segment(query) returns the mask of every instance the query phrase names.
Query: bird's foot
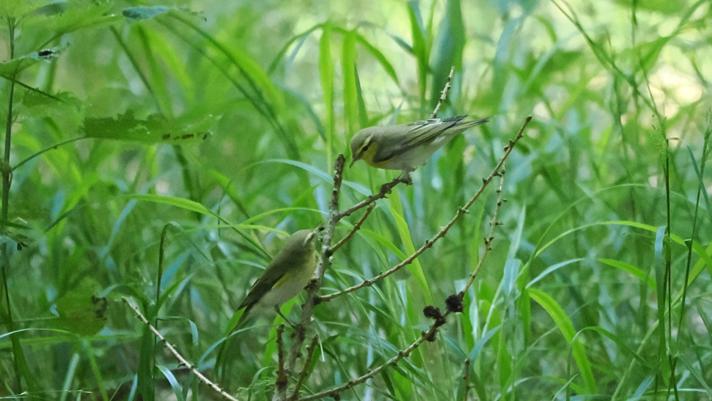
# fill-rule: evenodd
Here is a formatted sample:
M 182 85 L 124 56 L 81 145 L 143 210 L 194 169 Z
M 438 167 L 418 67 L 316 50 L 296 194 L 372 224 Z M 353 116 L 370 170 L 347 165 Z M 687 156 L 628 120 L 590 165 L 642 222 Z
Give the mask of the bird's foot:
M 399 178 L 401 182 L 405 183 L 407 185 L 412 185 L 413 183 L 412 178 L 410 174 L 410 171 L 404 170 L 403 170 Z

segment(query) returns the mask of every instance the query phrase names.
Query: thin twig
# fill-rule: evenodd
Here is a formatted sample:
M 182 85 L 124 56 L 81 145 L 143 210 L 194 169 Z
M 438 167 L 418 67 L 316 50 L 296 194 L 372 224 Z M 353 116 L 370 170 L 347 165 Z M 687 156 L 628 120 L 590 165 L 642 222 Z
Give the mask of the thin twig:
M 462 379 L 464 387 L 463 392 L 462 401 L 467 401 L 470 387 L 469 378 L 470 373 L 471 361 L 469 357 L 465 359 L 464 366 L 464 370 Z
M 325 226 L 323 235 L 319 261 L 315 270 L 315 275 L 307 287 L 307 299 L 302 308 L 300 320 L 295 328 L 294 335 L 294 341 L 290 349 L 287 369 L 294 372 L 297 359 L 301 352 L 301 348 L 304 342 L 306 328 L 310 321 L 313 314 L 313 309 L 317 300 L 317 293 L 321 286 L 321 281 L 326 270 L 330 266 L 331 262 L 329 255 L 331 247 L 331 243 L 338 220 L 338 207 L 340 191 L 343 178 L 343 172 L 345 161 L 343 154 L 339 154 L 336 160 L 333 179 L 333 183 L 332 196 L 329 208 L 329 216 Z
M 428 306 L 423 310 L 426 316 L 433 319 L 433 322 L 427 330 L 420 334 L 422 335 L 384 363 L 369 370 L 365 373 L 339 386 L 303 397 L 298 401 L 308 401 L 328 397 L 338 398 L 340 393 L 366 381 L 378 374 L 386 368 L 396 364 L 408 356 L 425 341 L 434 341 L 439 327 L 445 324 L 449 315 L 463 311 L 462 301 L 464 294 L 476 277 L 484 261 L 492 249 L 492 244 L 496 228 L 500 225 L 498 218 L 499 211 L 504 202 L 502 198 L 504 177 L 504 163 L 512 149 L 523 135 L 524 130 L 532 118 L 528 116 L 514 139 L 510 141 L 505 149 L 505 154 L 497 165 L 491 176 L 490 180 L 496 176 L 500 178 L 498 185 L 495 207 L 485 242 L 485 249 L 477 265 L 472 272 L 464 290 L 455 295 L 451 295 L 446 301 L 447 309 L 444 313 L 432 306 Z M 463 378 L 465 382 L 465 398 L 468 392 L 469 368 L 469 358 L 465 363 L 465 372 Z
M 276 334 L 278 361 L 278 368 L 275 383 L 275 392 L 273 398 L 275 400 L 285 400 L 288 384 L 288 376 L 286 372 L 284 364 L 285 360 L 283 339 L 284 329 L 284 325 L 280 324 L 277 329 Z
M 366 207 L 378 200 L 386 197 L 392 190 L 396 186 L 401 183 L 408 185 L 412 184 L 408 175 L 399 175 L 398 177 L 382 185 L 378 193 L 371 195 L 370 196 L 338 214 L 337 221 L 352 214 L 361 208 Z M 447 99 L 451 86 L 452 81 L 454 74 L 454 65 L 450 70 L 448 77 L 444 86 L 437 104 L 431 114 L 431 119 L 436 117 L 442 105 Z
M 444 87 L 442 91 L 439 99 L 431 115 L 431 118 L 436 118 L 439 111 L 442 105 L 447 99 L 454 75 L 454 66 L 451 66 L 451 68 Z
M 505 152 L 497 164 L 487 177 L 483 179 L 482 184 L 477 192 L 461 207 L 457 210 L 455 214 L 445 226 L 432 237 L 424 242 L 417 250 L 399 263 L 372 278 L 365 280 L 358 284 L 347 288 L 343 290 L 324 295 L 319 298 L 319 302 L 327 302 L 339 296 L 353 292 L 362 288 L 370 286 L 408 265 L 440 239 L 444 237 L 449 230 L 468 210 L 477 200 L 481 196 L 485 189 L 495 177 L 500 175 L 500 171 L 508 158 L 517 142 L 523 137 L 524 131 L 531 120 L 531 116 L 526 118 L 524 123 L 513 139 L 509 141 L 505 148 Z M 473 282 L 475 278 L 471 278 Z
M 315 277 L 307 288 L 308 293 L 306 302 L 303 306 L 300 322 L 295 329 L 295 340 L 290 351 L 289 362 L 289 368 L 291 372 L 300 354 L 300 350 L 305 338 L 305 329 L 313 313 L 314 306 L 321 300 L 317 295 L 325 270 L 329 267 L 331 254 L 351 238 L 364 222 L 373 208 L 374 202 L 385 197 L 400 183 L 411 184 L 410 176 L 406 175 L 401 175 L 389 182 L 382 185 L 378 193 L 372 195 L 342 212 L 339 212 L 338 205 L 345 159 L 340 153 L 336 161 L 329 218 L 325 226 L 320 261 L 316 269 Z M 374 369 L 365 375 L 351 381 L 349 387 L 362 382 L 389 366 L 408 356 L 423 340 L 433 340 L 438 327 L 445 323 L 444 318 L 435 321 L 429 330 L 422 333 L 421 337 L 396 355 L 379 368 Z M 369 208 L 347 236 L 331 248 L 331 243 L 336 224 L 342 219 L 365 207 Z M 454 69 L 452 67 L 449 76 L 432 116 L 436 116 L 442 104 L 446 99 L 451 86 Z M 303 382 L 306 378 L 307 363 L 311 357 L 312 350 L 308 350 L 308 357 L 292 396 L 295 399 Z M 516 139 L 510 142 L 503 158 L 507 158 L 514 144 L 518 141 L 522 133 Z M 465 211 L 460 209 L 457 213 L 461 214 Z M 338 394 L 339 390 L 335 390 L 334 394 Z M 445 235 L 446 229 L 441 235 Z
M 5 124 L 5 132 L 3 158 L 0 162 L 0 174 L 2 178 L 2 187 L 0 219 L 0 227 L 4 233 L 9 222 L 9 197 L 12 180 L 12 172 L 10 164 L 11 155 L 14 97 L 16 79 L 19 68 L 19 64 L 10 76 L 7 112 Z M 11 264 L 8 249 L 10 245 L 8 241 L 1 245 L 2 257 L 0 268 L 0 279 L 4 293 L 5 313 L 7 317 L 7 327 L 9 332 L 14 332 L 16 328 L 8 282 L 8 272 Z M 23 392 L 21 366 L 26 363 L 21 344 L 18 336 L 11 336 L 13 351 L 13 365 L 15 376 L 15 390 L 18 394 Z M 15 56 L 15 42 L 16 22 L 15 18 L 6 17 L 8 31 L 9 59 L 12 60 Z
M 306 353 L 306 357 L 304 360 L 304 364 L 302 369 L 298 376 L 297 382 L 293 389 L 292 394 L 289 398 L 289 400 L 298 400 L 299 392 L 309 372 L 309 365 L 317 346 L 318 342 L 318 336 L 315 335 L 307 348 Z
M 382 364 L 371 369 L 362 375 L 347 382 L 339 386 L 300 398 L 299 401 L 308 401 L 326 397 L 337 397 L 340 393 L 366 381 L 379 373 L 389 366 L 396 364 L 408 356 L 425 341 L 434 341 L 439 327 L 445 324 L 449 315 L 453 313 L 462 311 L 461 307 L 462 291 L 456 295 L 449 297 L 447 301 L 448 309 L 446 312 L 441 314 L 437 308 L 427 307 L 434 311 L 434 315 L 429 315 L 426 311 L 426 315 L 434 320 L 427 331 L 422 332 L 420 337 L 404 348 L 391 358 Z M 487 246 L 480 260 L 483 260 L 488 255 L 492 248 Z M 454 307 L 451 301 L 451 297 L 455 297 L 459 307 Z M 501 202 L 498 202 L 495 211 L 501 206 Z M 478 262 L 478 268 L 482 264 Z M 495 223 L 494 227 L 498 226 Z
M 492 248 L 492 244 L 494 240 L 494 236 L 496 228 L 500 224 L 498 220 L 498 215 L 502 205 L 505 201 L 502 196 L 505 171 L 503 165 L 500 175 L 495 206 L 492 218 L 490 221 L 490 228 L 484 240 L 485 252 L 480 259 L 478 263 L 471 273 L 465 285 L 460 293 L 460 298 L 464 297 L 464 293 L 468 291 L 473 284 L 485 260 L 488 253 Z
M 331 255 L 342 246 L 352 238 L 361 227 L 375 207 L 375 202 L 368 205 L 366 210 L 362 216 L 349 233 L 335 244 L 335 245 L 331 247 L 329 251 L 329 255 Z
M 371 195 L 347 209 L 341 212 L 337 213 L 336 218 L 337 222 L 346 217 L 363 208 L 368 206 L 378 200 L 386 197 L 392 190 L 396 186 L 401 183 L 410 184 L 410 179 L 403 175 L 399 175 L 399 176 L 381 186 L 379 192 Z
M 189 361 L 178 352 L 174 345 L 167 341 L 165 337 L 152 325 L 142 313 L 137 305 L 130 299 L 126 297 L 122 297 L 122 299 L 134 313 L 141 322 L 146 325 L 149 329 L 164 345 L 168 350 L 181 364 L 186 366 L 190 371 L 194 375 L 202 382 L 224 398 L 231 401 L 238 401 L 238 399 L 229 394 L 219 386 L 204 375 Z
M 11 80 L 9 84 L 9 98 L 8 102 L 5 129 L 3 158 L 0 167 L 0 172 L 2 176 L 2 199 L 0 217 L 0 222 L 3 229 L 7 226 L 9 213 L 9 196 L 11 183 L 12 173 L 10 162 L 11 154 L 13 118 L 14 95 L 15 89 L 15 80 L 17 73 L 17 67 L 11 76 Z M 9 32 L 9 56 L 11 60 L 14 56 L 15 52 L 15 29 L 16 27 L 14 18 L 8 18 L 7 21 Z
M 397 363 L 408 356 L 421 344 L 425 341 L 433 338 L 438 329 L 443 322 L 436 321 L 425 331 L 421 333 L 421 336 L 384 363 L 368 371 L 362 375 L 334 388 L 306 396 L 299 399 L 301 401 L 308 401 L 331 396 L 334 397 L 340 393 L 354 386 L 362 383 L 381 372 L 386 368 Z
M 22 160 L 13 166 L 12 166 L 11 170 L 14 171 L 35 158 L 40 156 L 45 153 L 59 148 L 61 146 L 82 140 L 89 139 L 94 139 L 87 136 L 79 136 L 62 141 L 46 147 L 36 152 Z

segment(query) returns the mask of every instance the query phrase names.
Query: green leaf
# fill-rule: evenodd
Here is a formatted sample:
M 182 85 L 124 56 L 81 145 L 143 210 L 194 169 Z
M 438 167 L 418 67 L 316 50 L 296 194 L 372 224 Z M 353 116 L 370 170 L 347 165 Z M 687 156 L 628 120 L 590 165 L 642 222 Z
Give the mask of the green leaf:
M 630 274 L 635 277 L 644 282 L 648 287 L 653 288 L 655 284 L 651 277 L 650 277 L 641 269 L 630 263 L 618 260 L 606 258 L 599 258 L 598 261 L 604 264 L 615 268 Z
M 640 59 L 639 61 L 640 65 L 645 71 L 649 71 L 656 63 L 664 46 L 670 42 L 671 36 L 662 36 L 650 42 L 639 45 L 637 49 L 637 55 Z
M 32 12 L 39 12 L 41 9 L 49 7 L 41 5 L 46 2 L 42 0 L 2 0 L 0 3 L 0 16 L 5 17 L 14 18 L 19 17 Z
M 615 2 L 627 10 L 632 8 L 633 3 L 639 9 L 657 12 L 664 14 L 672 14 L 677 15 L 680 10 L 680 3 L 674 1 L 662 0 L 616 0 Z
M 56 131 L 65 135 L 69 133 L 75 134 L 80 128 L 82 124 L 84 116 L 84 110 L 82 101 L 76 98 L 73 94 L 65 92 L 54 94 L 47 93 L 36 90 L 24 90 L 16 103 L 16 110 L 18 114 L 28 120 L 50 119 L 54 125 Z
M 214 121 L 214 116 L 207 115 L 200 118 L 191 118 L 184 121 L 178 120 L 169 120 L 158 114 L 153 114 L 144 119 L 134 117 L 133 112 L 129 111 L 112 118 L 85 118 L 83 128 L 86 137 L 144 142 L 149 143 L 181 143 L 189 141 L 206 140 L 211 134 L 207 129 Z
M 139 6 L 137 7 L 133 7 L 127 8 L 122 11 L 122 15 L 127 18 L 133 20 L 142 20 L 151 19 L 168 12 L 172 9 L 165 6 Z
M 356 35 L 352 30 L 345 33 L 342 45 L 343 98 L 344 104 L 344 112 L 347 124 L 347 136 L 350 137 L 354 132 L 357 126 L 358 116 L 358 105 L 357 92 L 356 73 L 357 69 L 356 62 Z
M 322 34 L 319 44 L 319 64 L 320 78 L 326 112 L 326 116 L 327 160 L 332 160 L 331 154 L 334 146 L 335 121 L 334 114 L 334 74 L 331 53 L 331 29 L 330 25 L 323 25 Z
M 399 193 L 395 190 L 389 198 L 389 209 L 396 223 L 396 227 L 405 253 L 407 255 L 414 254 L 416 249 L 411 236 L 408 224 L 405 219 Z M 412 273 L 417 280 L 423 292 L 422 296 L 424 303 L 433 303 L 432 293 L 421 264 L 417 257 L 407 269 Z
M 55 303 L 57 312 L 59 316 L 54 322 L 57 327 L 85 336 L 96 334 L 104 325 L 106 321 L 106 312 L 108 304 L 106 298 L 96 296 L 99 291 L 99 286 L 93 279 L 87 278 L 80 282 L 77 286 L 61 297 Z
M 252 226 L 248 224 L 235 224 L 230 221 L 223 218 L 218 214 L 214 212 L 197 202 L 188 199 L 170 196 L 147 194 L 133 194 L 128 197 L 138 200 L 168 205 L 189 211 L 214 217 L 234 230 L 242 237 L 258 252 L 269 256 L 264 250 L 261 245 L 244 233 L 243 230 L 252 229 L 263 229 L 263 226 Z
M 134 199 L 158 203 L 168 205 L 205 215 L 214 215 L 213 212 L 201 204 L 197 202 L 188 199 L 170 196 L 143 194 L 134 194 L 129 197 Z
M 159 364 L 157 366 L 158 368 L 169 383 L 174 395 L 177 401 L 185 401 L 185 399 L 182 387 L 177 379 L 171 370 L 167 367 L 163 365 Z
M 57 2 L 40 8 L 25 16 L 22 21 L 22 28 L 40 37 L 47 36 L 52 38 L 46 42 L 50 43 L 64 34 L 108 24 L 121 19 L 121 16 L 113 12 L 111 4 L 92 0 L 75 0 L 64 2 Z
M 571 346 L 571 352 L 583 379 L 586 389 L 589 394 L 597 394 L 597 385 L 593 373 L 591 365 L 586 353 L 586 349 L 580 336 L 576 335 L 576 331 L 572 322 L 567 315 L 565 311 L 554 298 L 542 291 L 534 288 L 527 288 L 527 293 L 534 300 L 547 312 L 563 336 Z
M 429 50 L 427 46 L 425 29 L 423 24 L 418 1 L 411 0 L 407 4 L 407 10 L 409 19 L 412 44 L 412 51 L 416 58 L 417 62 L 417 68 L 419 92 L 419 98 L 424 102 L 427 82 L 427 75 L 429 68 Z
M 360 33 L 354 32 L 357 42 L 363 46 L 376 60 L 382 67 L 391 78 L 397 84 L 399 83 L 398 74 L 393 66 L 382 52 L 365 38 Z
M 465 34 L 460 2 L 459 0 L 447 0 L 446 7 L 446 13 L 441 22 L 432 66 L 433 77 L 430 98 L 431 96 L 430 108 L 434 107 L 438 100 L 441 91 L 448 77 L 451 67 L 454 67 L 458 71 L 462 71 L 462 53 L 465 42 Z
M 32 65 L 37 62 L 42 61 L 46 61 L 54 59 L 58 57 L 60 53 L 66 49 L 66 46 L 59 46 L 57 47 L 51 47 L 28 53 L 24 55 L 15 57 L 11 60 L 4 62 L 0 62 L 0 75 L 7 77 L 9 79 L 17 72 Z
M 143 332 L 141 338 L 141 343 L 139 355 L 138 378 L 138 391 L 144 401 L 151 401 L 155 400 L 155 390 L 154 375 L 156 340 L 155 336 L 146 325 L 143 325 Z M 146 316 L 151 321 L 155 318 L 152 316 Z

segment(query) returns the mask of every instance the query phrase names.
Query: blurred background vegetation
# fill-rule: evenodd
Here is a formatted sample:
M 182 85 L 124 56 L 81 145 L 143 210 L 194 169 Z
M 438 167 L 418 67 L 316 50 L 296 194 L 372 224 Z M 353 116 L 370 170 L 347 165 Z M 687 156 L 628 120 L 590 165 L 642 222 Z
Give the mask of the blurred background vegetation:
M 465 313 L 450 316 L 435 342 L 423 344 L 409 359 L 342 394 L 342 399 L 493 400 L 599 399 L 634 400 L 699 400 L 712 398 L 712 211 L 709 176 L 704 169 L 711 134 L 712 8 L 708 0 L 510 1 L 197 1 L 145 4 L 128 1 L 1 1 L 0 116 L 4 130 L 3 189 L 10 188 L 2 208 L 2 271 L 0 293 L 0 392 L 6 399 L 217 399 L 215 395 L 173 360 L 120 300 L 122 295 L 136 298 L 166 337 L 210 377 L 214 371 L 215 351 L 242 296 L 289 231 L 320 225 L 327 210 L 333 161 L 360 127 L 428 118 L 452 65 L 456 68 L 453 89 L 440 115 L 492 116 L 491 123 L 457 138 L 414 174 L 414 186 L 400 187 L 378 206 L 355 239 L 337 254 L 324 282 L 323 294 L 353 285 L 399 261 L 437 231 L 477 189 L 527 114 L 535 119 L 508 163 L 500 221 L 492 253 L 465 301 Z M 420 310 L 459 290 L 482 254 L 482 242 L 495 201 L 492 187 L 485 198 L 441 241 L 400 275 L 316 308 L 319 343 L 304 395 L 342 383 L 389 359 L 430 324 Z M 276 321 L 261 320 L 241 332 L 222 384 L 243 399 L 270 399 L 274 386 Z M 349 206 L 398 173 L 372 170 L 361 162 L 346 171 L 342 205 Z M 298 317 L 299 299 L 282 307 L 290 317 Z M 358 216 L 336 228 L 345 234 Z M 164 251 L 159 274 L 160 242 Z

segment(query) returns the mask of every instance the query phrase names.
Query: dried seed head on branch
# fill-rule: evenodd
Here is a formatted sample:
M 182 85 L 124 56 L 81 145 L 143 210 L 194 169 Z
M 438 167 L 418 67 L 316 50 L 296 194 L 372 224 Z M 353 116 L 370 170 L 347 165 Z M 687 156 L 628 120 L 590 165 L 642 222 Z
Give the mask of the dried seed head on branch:
M 357 377 L 341 385 L 299 398 L 300 401 L 307 401 L 330 397 L 338 399 L 341 393 L 367 381 L 381 372 L 388 367 L 396 364 L 406 358 L 424 342 L 429 341 L 435 341 L 438 329 L 445 324 L 449 315 L 463 311 L 463 296 L 472 285 L 492 248 L 492 242 L 495 236 L 495 231 L 498 226 L 498 215 L 502 204 L 502 191 L 504 179 L 504 165 L 513 148 L 522 137 L 525 130 L 532 118 L 528 116 L 513 140 L 510 141 L 505 153 L 497 164 L 490 177 L 483 183 L 486 187 L 495 177 L 499 178 L 496 200 L 492 220 L 495 224 L 491 224 L 486 236 L 487 240 L 484 251 L 478 262 L 471 273 L 467 282 L 461 291 L 448 297 L 446 301 L 446 310 L 443 314 L 436 306 L 427 306 L 423 311 L 425 316 L 433 320 L 428 329 L 422 332 L 420 336 L 383 363 L 374 367 Z M 459 209 L 458 213 L 464 213 L 463 209 Z M 484 189 L 480 188 L 476 195 Z
M 339 248 L 349 241 L 361 226 L 370 213 L 373 203 L 385 197 L 400 183 L 410 184 L 410 176 L 402 175 L 382 185 L 379 192 L 372 195 L 343 211 L 339 212 L 339 200 L 345 162 L 344 154 L 339 154 L 335 162 L 332 191 L 332 197 L 330 202 L 328 219 L 323 226 L 322 248 L 320 254 L 320 260 L 316 268 L 315 277 L 307 288 L 307 299 L 303 306 L 300 320 L 295 329 L 294 341 L 288 353 L 287 368 L 290 372 L 295 368 L 296 362 L 301 353 L 306 334 L 306 329 L 312 317 L 314 306 L 321 301 L 317 294 L 321 286 L 321 281 L 325 272 L 331 264 L 331 256 L 335 250 Z M 337 224 L 342 219 L 365 207 L 369 208 L 359 222 L 355 225 L 353 230 L 334 246 L 331 245 Z M 434 118 L 442 104 L 446 100 L 451 84 L 451 80 L 455 69 L 451 69 L 450 75 L 432 115 Z
M 498 177 L 502 178 L 503 174 L 503 166 L 513 150 L 516 143 L 523 137 L 524 131 L 532 118 L 528 116 L 523 125 L 512 140 L 509 141 L 509 145 L 500 159 L 488 176 L 483 179 L 479 189 L 472 195 L 464 205 L 457 209 L 454 215 L 445 226 L 429 239 L 424 242 L 417 250 L 397 264 L 377 275 L 360 283 L 337 292 L 324 295 L 320 297 L 320 302 L 328 302 L 339 296 L 350 293 L 371 285 L 395 273 L 413 262 L 414 260 L 428 249 L 432 247 L 434 243 L 443 238 L 452 227 L 469 209 L 481 196 L 493 180 Z M 498 198 L 498 203 L 501 203 L 501 198 Z M 501 193 L 501 186 L 498 191 Z

